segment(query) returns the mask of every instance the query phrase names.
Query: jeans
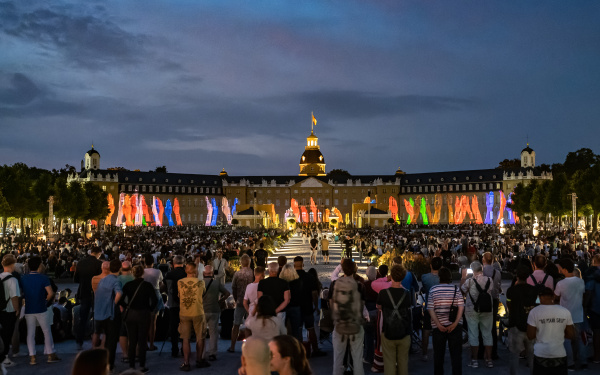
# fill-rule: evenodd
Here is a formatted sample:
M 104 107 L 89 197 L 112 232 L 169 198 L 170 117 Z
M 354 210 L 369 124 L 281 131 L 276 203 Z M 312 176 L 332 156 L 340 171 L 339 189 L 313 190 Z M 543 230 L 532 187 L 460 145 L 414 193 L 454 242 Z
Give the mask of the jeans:
M 361 327 L 359 332 L 355 335 L 349 337 L 341 335 L 334 329 L 332 336 L 333 350 L 334 354 L 333 363 L 333 375 L 343 375 L 344 371 L 344 359 L 347 344 L 349 343 L 351 356 L 354 370 L 354 375 L 364 375 L 362 359 L 364 332 L 363 328 Z
M 384 375 L 408 375 L 408 370 L 409 352 L 411 344 L 411 338 L 409 334 L 402 339 L 396 340 L 388 340 L 383 333 L 381 337 L 382 342 L 384 369 Z
M 574 323 L 575 333 L 575 340 L 565 339 L 564 344 L 565 348 L 567 352 L 568 361 L 568 365 L 574 365 L 578 368 L 587 363 L 587 351 L 581 337 L 581 332 L 583 329 L 583 323 Z
M 179 335 L 178 331 L 179 321 L 179 314 L 180 310 L 179 307 L 170 307 L 169 310 L 169 334 L 171 342 L 171 351 L 172 355 L 177 356 L 179 353 Z
M 2 354 L 5 358 L 8 354 L 9 350 L 11 344 L 15 326 L 17 319 L 16 312 L 8 312 L 2 311 L 0 314 L 0 321 L 2 326 L 1 333 L 1 338 L 4 344 L 4 348 Z M 11 303 L 9 299 L 8 303 Z
M 533 347 L 534 341 L 527 338 L 526 332 L 522 332 L 516 327 L 511 327 L 508 332 L 508 343 L 510 354 L 510 375 L 516 375 L 517 373 L 520 352 L 524 350 L 526 351 L 527 358 L 530 375 L 533 371 L 533 361 L 534 357 L 533 352 Z
M 432 334 L 432 338 L 434 361 L 434 375 L 444 375 L 444 360 L 446 349 L 446 344 L 447 342 L 451 360 L 452 375 L 462 375 L 462 334 L 463 328 L 460 324 L 451 332 L 442 332 L 438 329 L 433 329 Z
M 129 338 L 128 354 L 129 358 L 129 364 L 130 368 L 135 368 L 136 351 L 136 347 L 139 348 L 139 363 L 141 367 L 145 367 L 148 336 L 148 332 L 150 324 L 150 311 L 146 310 L 138 310 L 130 309 L 128 312 L 127 318 L 125 322 Z
M 366 361 L 370 363 L 373 361 L 375 348 L 376 332 L 377 326 L 376 328 L 377 316 L 377 310 L 369 310 L 369 314 L 370 322 L 366 323 L 364 327 L 365 331 L 364 342 L 364 346 L 365 352 L 364 357 Z
M 211 355 L 216 355 L 218 348 L 218 326 L 220 315 L 220 313 L 205 313 L 205 317 L 208 330 L 210 337 L 208 345 L 206 348 L 206 354 L 210 356 Z
M 289 334 L 295 337 L 301 344 L 303 341 L 302 326 L 303 322 L 301 309 L 300 306 L 288 306 L 286 312 L 286 316 L 290 323 L 291 331 Z
M 44 354 L 48 355 L 55 353 L 50 321 L 48 311 L 35 314 L 26 314 L 25 316 L 27 327 L 27 344 L 30 357 L 36 355 L 35 340 L 35 335 L 37 326 L 36 323 L 40 326 L 44 335 Z
M 110 370 L 114 369 L 115 357 L 116 350 L 118 341 L 119 341 L 119 336 L 121 324 L 121 318 L 120 314 L 113 319 L 107 319 L 106 324 L 106 333 L 105 346 L 109 353 L 109 360 Z
M 90 312 L 92 309 L 93 303 L 93 299 L 83 299 L 80 301 L 79 318 L 79 326 L 77 330 L 77 335 L 76 340 L 77 344 L 83 344 L 85 332 Z

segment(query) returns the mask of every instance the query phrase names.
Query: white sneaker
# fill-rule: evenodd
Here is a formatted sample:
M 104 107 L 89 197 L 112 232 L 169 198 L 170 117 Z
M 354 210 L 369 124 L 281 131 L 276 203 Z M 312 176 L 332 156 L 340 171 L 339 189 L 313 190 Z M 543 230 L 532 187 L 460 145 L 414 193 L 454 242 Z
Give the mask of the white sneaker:
M 17 364 L 11 360 L 7 357 L 2 363 L 5 367 L 11 367 L 13 366 Z

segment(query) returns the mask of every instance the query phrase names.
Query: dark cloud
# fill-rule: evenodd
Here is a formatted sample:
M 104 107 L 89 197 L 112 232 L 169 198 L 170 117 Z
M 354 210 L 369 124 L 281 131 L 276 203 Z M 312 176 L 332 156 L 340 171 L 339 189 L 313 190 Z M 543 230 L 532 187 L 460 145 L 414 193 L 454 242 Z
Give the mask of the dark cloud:
M 320 108 L 337 117 L 344 118 L 369 118 L 383 116 L 408 115 L 422 113 L 457 111 L 474 108 L 478 103 L 473 99 L 439 96 L 411 95 L 396 95 L 346 90 L 319 90 L 321 91 L 293 93 L 283 96 L 268 98 L 267 101 L 283 105 L 294 106 L 300 105 L 309 108 Z
M 96 15 L 87 15 L 70 14 L 63 9 L 59 12 L 49 8 L 40 8 L 19 13 L 11 3 L 4 3 L 3 7 L 9 12 L 1 19 L 0 31 L 12 36 L 23 39 L 62 53 L 68 62 L 90 69 L 100 69 L 109 67 L 113 64 L 136 64 L 145 56 L 144 49 L 148 39 L 144 36 L 128 32 L 111 21 Z
M 39 88 L 26 76 L 20 73 L 15 73 L 11 75 L 0 76 L 0 107 L 3 105 L 14 105 L 21 106 L 26 105 L 33 101 L 41 92 Z

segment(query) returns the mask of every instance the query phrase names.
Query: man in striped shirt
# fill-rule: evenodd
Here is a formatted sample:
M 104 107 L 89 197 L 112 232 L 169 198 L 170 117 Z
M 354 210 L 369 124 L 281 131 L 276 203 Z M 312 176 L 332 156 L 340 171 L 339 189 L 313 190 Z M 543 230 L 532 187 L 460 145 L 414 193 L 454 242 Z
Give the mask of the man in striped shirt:
M 458 287 L 452 284 L 452 275 L 449 269 L 442 267 L 438 272 L 440 284 L 433 286 L 429 291 L 429 295 L 427 304 L 427 308 L 431 317 L 431 324 L 433 329 L 432 336 L 434 356 L 434 375 L 443 375 L 444 358 L 447 341 L 449 348 L 453 375 L 460 375 L 462 372 L 462 316 L 464 308 L 464 301 L 461 293 Z M 452 322 L 450 319 L 451 306 L 457 306 L 457 312 L 456 317 Z

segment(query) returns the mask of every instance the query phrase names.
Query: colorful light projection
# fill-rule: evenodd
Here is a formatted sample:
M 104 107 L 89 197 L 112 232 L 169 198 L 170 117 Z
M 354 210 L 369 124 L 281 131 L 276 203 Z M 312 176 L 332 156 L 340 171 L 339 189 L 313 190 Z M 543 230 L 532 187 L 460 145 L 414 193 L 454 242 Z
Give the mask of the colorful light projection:
M 231 210 L 229 206 L 229 203 L 226 197 L 223 197 L 222 200 L 222 211 L 226 218 L 228 225 L 231 225 L 232 216 L 231 215 Z
M 418 219 L 420 215 L 421 197 L 419 196 L 417 196 L 415 200 L 413 202 L 413 210 L 414 216 L 413 214 L 412 222 L 413 224 L 417 224 L 418 223 Z
M 166 216 L 168 225 L 170 226 L 174 226 L 174 223 L 172 217 L 172 210 L 173 212 L 172 205 L 170 199 L 167 199 L 165 205 L 165 211 L 164 211 Z
M 130 197 L 126 194 L 125 197 L 123 205 L 123 212 L 125 216 L 126 224 L 126 226 L 132 226 L 133 224 L 132 212 L 131 201 Z
M 471 202 L 471 209 L 473 213 L 476 224 L 483 224 L 483 220 L 480 213 L 478 199 L 476 195 L 474 195 Z
M 115 225 L 120 226 L 122 225 L 122 219 L 124 214 L 123 211 L 124 200 L 125 194 L 123 193 L 121 193 L 119 197 L 118 212 L 117 216 L 116 223 Z
M 486 196 L 486 208 L 487 208 L 485 221 L 483 222 L 486 224 L 493 224 L 493 217 L 494 195 L 493 191 L 490 191 Z
M 105 223 L 111 224 L 112 215 L 113 215 L 115 210 L 114 199 L 112 195 L 113 194 L 108 194 L 107 197 L 109 212 L 105 220 Z
M 506 206 L 506 210 L 508 214 L 509 224 L 515 224 L 516 219 L 516 215 L 511 208 L 508 207 L 508 205 Z M 508 194 L 507 204 L 510 204 L 512 203 L 512 196 L 513 192 L 512 192 Z
M 344 222 L 343 217 L 340 211 L 335 206 L 332 210 L 334 215 L 337 216 L 338 220 L 338 222 L 342 223 Z
M 302 223 L 302 219 L 298 203 L 296 199 L 291 199 L 291 209 L 298 223 Z
M 329 219 L 331 211 L 328 209 L 326 209 L 325 212 L 324 222 L 329 222 Z
M 314 222 L 318 221 L 317 207 L 312 197 L 310 197 L 310 210 L 312 213 L 312 220 L 310 221 Z
M 345 217 L 346 224 L 347 223 L 351 222 L 350 221 L 350 216 L 348 212 Z
M 148 207 L 146 203 L 144 195 L 140 195 L 139 202 L 141 209 L 142 214 L 143 212 L 142 221 L 142 225 L 146 226 L 150 224 L 152 221 L 151 216 L 150 216 L 148 211 Z
M 398 208 L 396 199 L 392 196 L 390 196 L 389 201 L 389 211 L 391 212 L 391 216 L 394 221 L 396 221 L 398 216 Z
M 152 198 L 152 206 L 151 206 L 154 219 L 155 226 L 161 226 L 161 219 L 159 215 L 159 208 L 157 199 L 154 195 Z
M 442 208 L 443 200 L 442 196 L 439 194 L 435 194 L 434 201 L 434 206 L 435 212 L 432 220 L 432 224 L 438 224 L 440 220 L 441 212 Z
M 414 215 L 414 202 L 412 198 L 411 199 L 410 197 L 408 202 L 405 198 L 404 201 L 405 209 L 406 209 L 408 216 L 407 221 L 407 225 L 410 225 L 412 221 L 412 219 Z
M 175 216 L 176 224 L 181 227 L 182 223 L 180 212 L 180 207 L 179 202 L 177 198 L 174 198 L 173 208 L 173 212 Z
M 506 207 L 506 199 L 502 191 L 500 191 L 500 207 L 496 224 L 499 225 L 504 222 L 503 221 L 504 211 Z
M 156 198 L 158 205 L 158 213 L 161 220 L 161 225 L 164 225 L 163 217 L 164 213 L 164 208 L 162 200 L 160 198 Z
M 138 193 L 131 195 L 130 202 L 132 210 L 132 218 L 134 225 L 139 226 L 141 225 L 141 211 L 139 205 Z
M 300 206 L 301 218 L 302 218 L 301 221 L 303 223 L 308 223 L 309 221 L 309 216 L 307 210 L 305 206 Z
M 421 200 L 420 212 L 422 217 L 423 217 L 423 223 L 424 225 L 428 225 L 429 224 L 428 217 L 427 213 L 428 215 L 429 208 L 428 203 L 427 203 L 425 198 L 423 197 Z
M 449 224 L 454 224 L 454 216 L 453 209 L 452 198 L 450 194 L 447 194 L 447 200 L 448 212 L 448 216 Z
M 207 208 L 208 213 L 207 214 L 206 223 L 205 221 L 205 226 L 210 226 L 212 221 L 212 206 L 209 200 L 208 196 L 205 196 L 205 200 Z
M 215 226 L 217 222 L 218 212 L 218 207 L 215 198 L 212 198 L 211 202 L 212 204 L 212 215 L 211 226 Z
M 231 215 L 235 215 L 237 212 L 237 206 L 239 202 L 239 200 L 240 199 L 236 198 L 234 200 L 233 206 L 231 210 Z

